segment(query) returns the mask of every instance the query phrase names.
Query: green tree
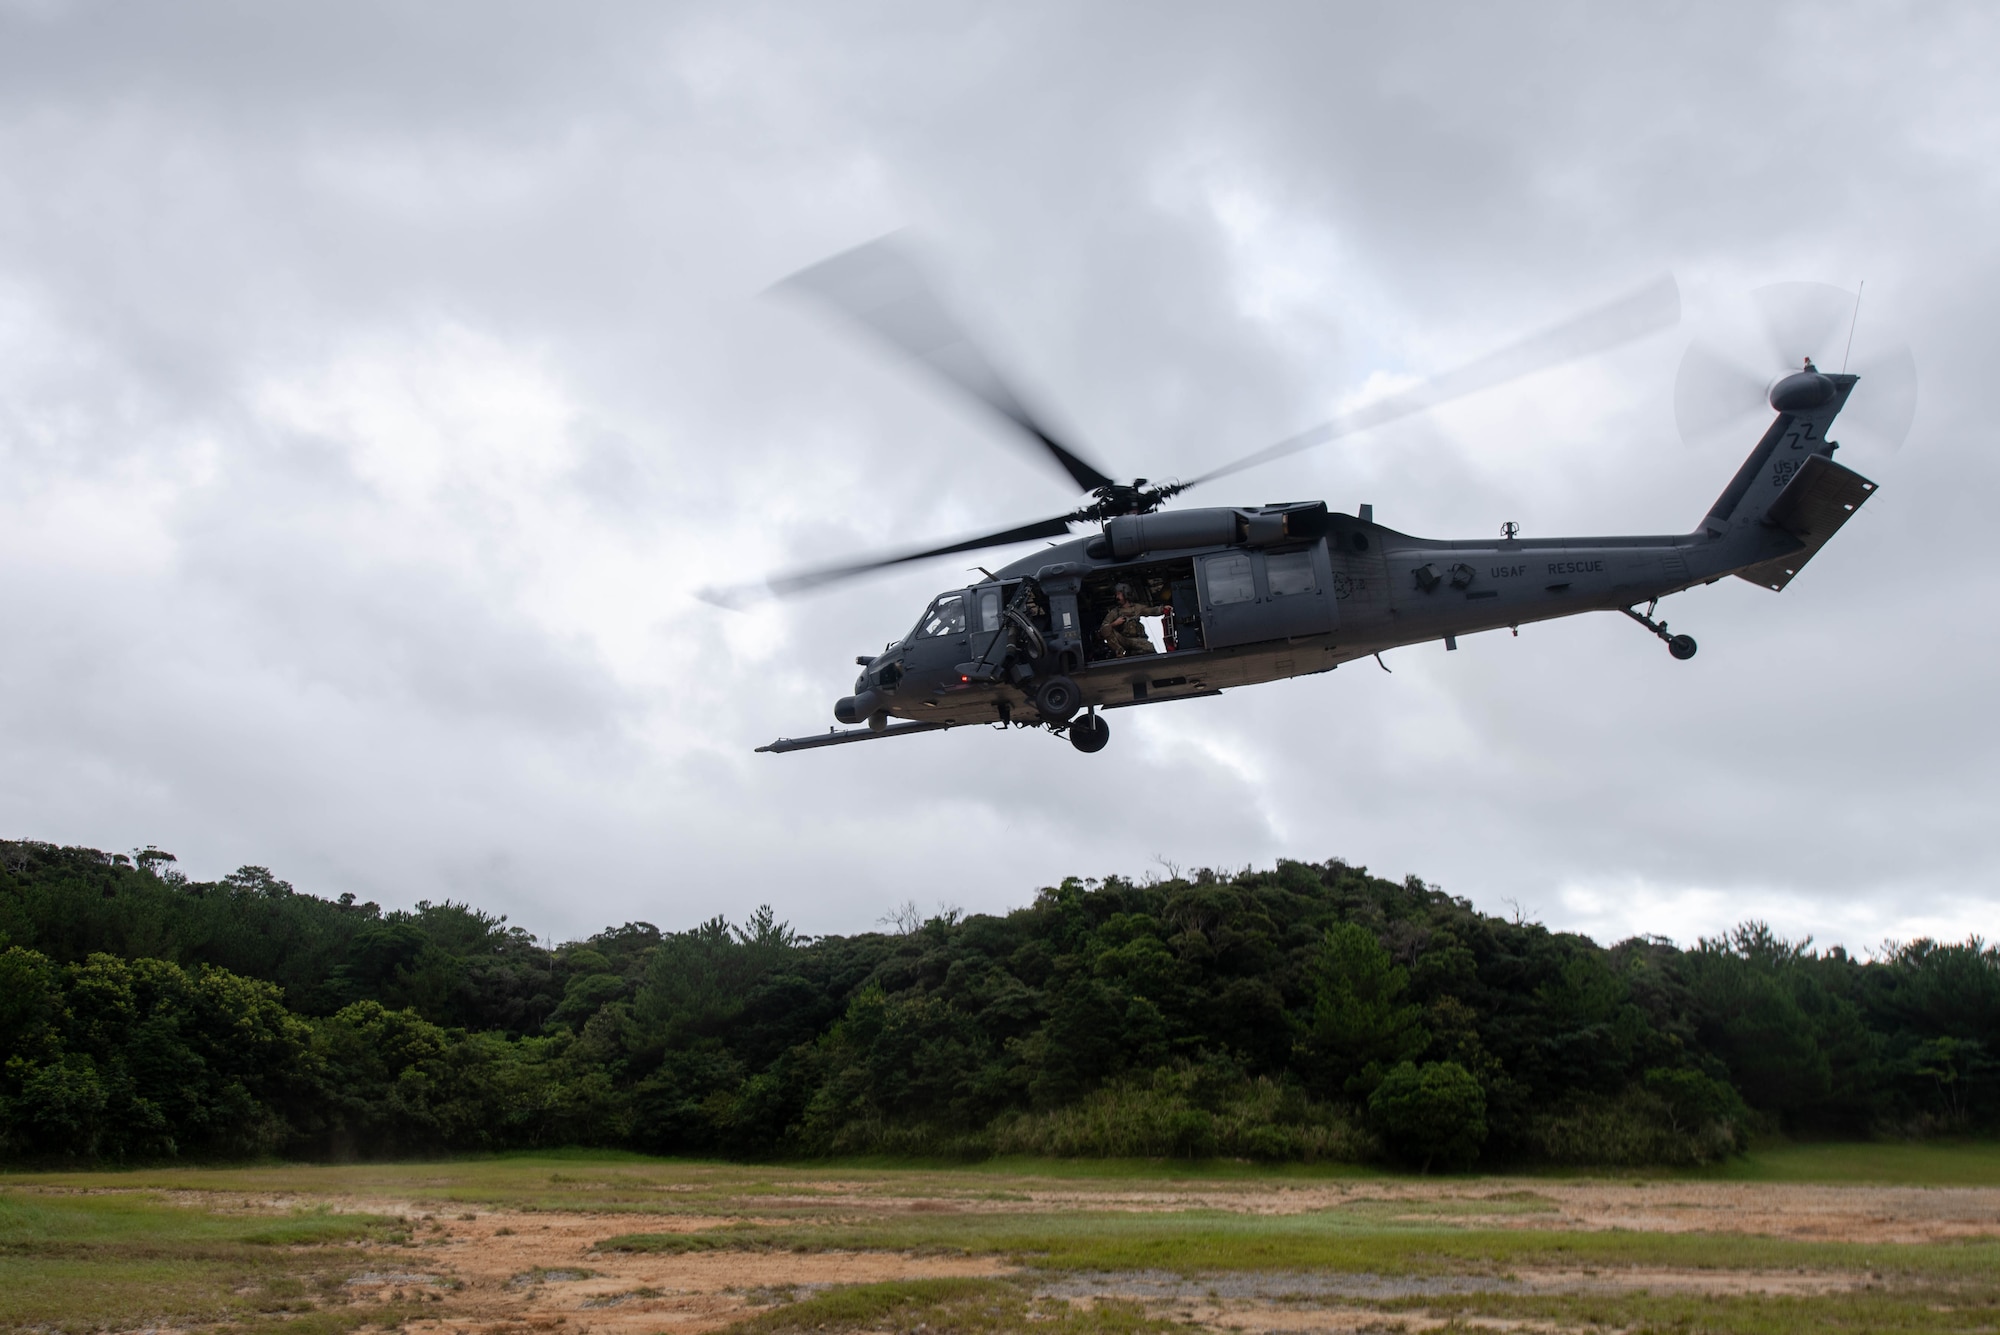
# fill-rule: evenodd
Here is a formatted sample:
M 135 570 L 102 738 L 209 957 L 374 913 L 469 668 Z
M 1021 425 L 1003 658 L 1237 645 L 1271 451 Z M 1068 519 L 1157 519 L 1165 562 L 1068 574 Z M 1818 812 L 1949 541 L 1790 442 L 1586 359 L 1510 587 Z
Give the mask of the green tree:
M 1428 1173 L 1433 1164 L 1447 1168 L 1467 1168 L 1476 1160 L 1487 1135 L 1485 1095 L 1477 1079 L 1456 1062 L 1428 1062 L 1420 1066 L 1406 1060 L 1387 1073 L 1368 1100 L 1370 1121 L 1396 1156 Z
M 1325 930 L 1313 967 L 1314 1001 L 1303 1045 L 1308 1059 L 1318 1067 L 1327 1086 L 1355 1098 L 1366 1098 L 1390 1066 L 1416 1056 L 1431 1042 L 1422 1022 L 1422 1007 L 1401 1000 L 1408 987 L 1408 973 L 1394 962 L 1371 930 L 1350 921 Z
M 1663 1102 L 1669 1111 L 1671 1130 L 1684 1133 L 1699 1133 L 1710 1128 L 1720 1128 L 1741 1147 L 1747 1146 L 1747 1110 L 1736 1090 L 1726 1082 L 1687 1068 L 1657 1068 L 1646 1071 L 1643 1081 L 1645 1090 Z

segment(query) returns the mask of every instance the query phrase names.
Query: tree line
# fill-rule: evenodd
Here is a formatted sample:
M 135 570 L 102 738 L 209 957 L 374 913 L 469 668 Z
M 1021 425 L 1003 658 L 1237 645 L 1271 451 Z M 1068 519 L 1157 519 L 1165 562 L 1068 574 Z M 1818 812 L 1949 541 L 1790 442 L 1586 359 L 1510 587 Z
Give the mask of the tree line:
M 1978 940 L 1895 944 L 1867 958 L 1781 939 L 1757 922 L 1684 949 L 1655 936 L 1612 945 L 1491 916 L 1415 878 L 1392 882 L 1340 861 L 1147 880 L 1067 880 L 1007 915 L 911 914 L 895 930 L 807 939 L 763 909 L 674 932 L 633 922 L 554 948 L 470 905 L 420 903 L 410 911 L 305 894 L 257 866 L 208 883 L 186 878 L 156 849 L 132 855 L 0 841 L 0 1156 L 14 1162 L 121 1162 L 270 1155 L 338 1158 L 575 1145 L 736 1156 L 878 1153 L 1240 1156 L 1261 1159 L 1386 1159 L 1429 1168 L 1499 1163 L 1698 1163 L 1736 1152 L 1757 1132 L 1846 1138 L 1990 1132 L 2000 1125 L 2000 952 Z

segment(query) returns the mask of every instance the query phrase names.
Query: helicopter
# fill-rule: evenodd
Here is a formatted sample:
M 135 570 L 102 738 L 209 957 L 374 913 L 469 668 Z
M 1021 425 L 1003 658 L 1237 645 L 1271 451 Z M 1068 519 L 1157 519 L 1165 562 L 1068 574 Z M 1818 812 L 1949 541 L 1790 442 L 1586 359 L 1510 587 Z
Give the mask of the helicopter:
M 1214 696 L 1236 688 L 1325 672 L 1384 651 L 1430 641 L 1455 651 L 1459 637 L 1589 612 L 1618 612 L 1661 640 L 1676 661 L 1695 657 L 1697 642 L 1655 616 L 1661 598 L 1732 576 L 1781 592 L 1878 487 L 1837 461 L 1829 431 L 1862 377 L 1818 369 L 1807 348 L 1787 374 L 1749 377 L 1774 417 L 1698 525 L 1683 534 L 1531 538 L 1510 521 L 1495 540 L 1417 538 L 1378 522 L 1367 503 L 1346 514 L 1317 501 L 1170 509 L 1165 504 L 1191 488 L 1664 329 L 1679 322 L 1679 288 L 1665 277 L 1436 378 L 1186 481 L 1118 481 L 1033 415 L 947 310 L 911 254 L 893 235 L 832 257 L 777 285 L 832 309 L 1003 419 L 1033 455 L 1054 466 L 1089 498 L 1061 515 L 922 549 L 857 559 L 701 595 L 728 608 L 761 596 L 792 596 L 890 567 L 1038 540 L 1048 545 L 933 599 L 906 634 L 856 661 L 862 673 L 832 711 L 840 727 L 755 748 L 781 754 L 979 725 L 1047 730 L 1088 754 L 1108 745 L 1110 711 Z M 1684 359 L 1677 406 L 1685 430 L 1689 397 L 1711 393 L 1719 364 L 1697 344 Z M 1891 433 L 1898 442 L 1914 411 L 1914 374 L 1905 349 L 1891 366 Z M 1159 621 L 1161 644 L 1145 632 L 1145 620 Z

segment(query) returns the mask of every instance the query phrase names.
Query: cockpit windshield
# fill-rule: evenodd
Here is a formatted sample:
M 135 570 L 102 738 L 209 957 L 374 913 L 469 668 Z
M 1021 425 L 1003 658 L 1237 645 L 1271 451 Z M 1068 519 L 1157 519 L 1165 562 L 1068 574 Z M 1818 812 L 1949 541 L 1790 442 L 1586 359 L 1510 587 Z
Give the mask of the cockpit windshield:
M 964 633 L 967 625 L 966 595 L 962 590 L 942 595 L 936 599 L 918 625 L 913 638 L 929 638 Z

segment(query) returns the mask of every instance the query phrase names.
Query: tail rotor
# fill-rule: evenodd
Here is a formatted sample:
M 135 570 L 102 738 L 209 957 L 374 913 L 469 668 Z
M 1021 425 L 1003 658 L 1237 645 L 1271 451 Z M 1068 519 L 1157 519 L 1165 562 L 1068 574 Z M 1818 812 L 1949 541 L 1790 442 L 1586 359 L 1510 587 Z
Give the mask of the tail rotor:
M 1859 319 L 1859 294 L 1822 283 L 1788 282 L 1757 288 L 1734 310 L 1707 323 L 1685 352 L 1675 382 L 1675 421 L 1684 441 L 1700 449 L 1727 437 L 1733 444 L 1755 431 L 1770 415 L 1769 389 L 1780 377 L 1799 371 L 1809 360 L 1828 373 L 1844 369 L 1859 378 L 1838 425 L 1842 440 L 1872 453 L 1899 450 L 1914 423 L 1918 397 L 1917 367 L 1909 346 L 1892 333 Z

